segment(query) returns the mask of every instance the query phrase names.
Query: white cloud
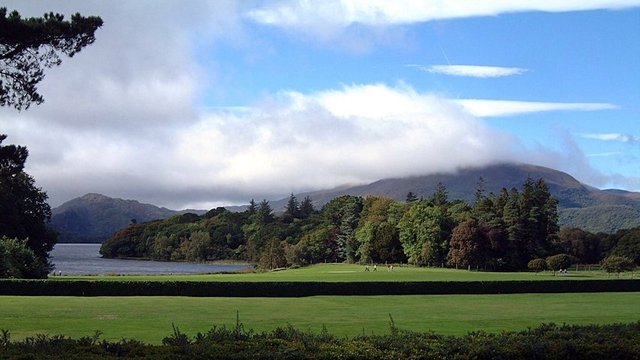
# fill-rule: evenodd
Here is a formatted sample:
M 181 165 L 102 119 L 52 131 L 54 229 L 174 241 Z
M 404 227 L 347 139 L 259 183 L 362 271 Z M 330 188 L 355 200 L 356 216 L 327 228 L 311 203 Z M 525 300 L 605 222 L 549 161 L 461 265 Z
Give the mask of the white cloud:
M 595 157 L 593 158 L 602 157 L 611 157 L 618 156 L 624 154 L 621 152 L 603 152 L 601 153 L 596 153 L 586 154 L 587 157 Z
M 531 113 L 554 111 L 593 111 L 617 109 L 617 105 L 606 103 L 578 103 L 546 102 L 517 101 L 503 100 L 471 99 L 459 99 L 454 101 L 465 109 L 468 113 L 478 117 L 491 117 L 508 116 Z
M 194 53 L 193 44 L 209 37 L 232 37 L 238 29 L 238 14 L 243 13 L 241 2 L 218 1 L 208 4 L 197 2 L 188 4 L 145 2 L 76 2 L 58 2 L 47 4 L 47 11 L 100 15 L 105 21 L 104 27 L 98 30 L 96 42 L 58 67 L 50 69 L 40 86 L 46 102 L 20 114 L 8 108 L 0 109 L 1 132 L 9 135 L 7 142 L 26 145 L 30 152 L 27 169 L 49 195 L 53 206 L 88 192 L 99 192 L 112 196 L 130 198 L 174 208 L 186 206 L 202 207 L 284 196 L 294 191 L 376 180 L 383 177 L 410 175 L 533 157 L 513 150 L 518 144 L 516 139 L 488 127 L 477 116 L 497 116 L 535 111 L 568 110 L 593 110 L 615 108 L 612 104 L 569 104 L 479 100 L 462 100 L 455 102 L 437 95 L 420 92 L 405 84 L 390 86 L 382 84 L 356 85 L 310 93 L 283 92 L 252 106 L 215 109 L 197 108 L 205 76 L 214 81 L 216 74 L 201 68 Z M 26 16 L 41 16 L 43 4 L 15 1 L 6 5 Z M 353 3 L 351 21 L 360 22 L 363 4 Z M 325 2 L 316 2 L 322 11 L 317 26 L 323 27 L 322 16 L 332 16 Z M 408 4 L 399 3 L 399 10 L 412 17 Z M 381 11 L 380 17 L 389 23 L 397 20 Z M 384 1 L 376 6 L 397 6 Z
M 354 85 L 313 93 L 288 92 L 279 94 L 242 112 L 212 111 L 196 116 L 177 128 L 171 125 L 151 131 L 132 134 L 107 132 L 97 128 L 68 132 L 32 113 L 40 127 L 28 123 L 29 133 L 17 129 L 25 119 L 15 123 L 10 141 L 25 144 L 33 151 L 27 169 L 49 193 L 54 204 L 88 192 L 102 192 L 108 195 L 137 199 L 175 208 L 189 206 L 245 202 L 252 198 L 272 198 L 303 190 L 327 188 L 344 184 L 374 181 L 384 177 L 416 175 L 437 171 L 452 171 L 460 167 L 475 166 L 514 159 L 510 149 L 516 144 L 513 138 L 489 128 L 448 100 L 432 94 L 418 92 L 406 84 L 392 85 Z
M 452 171 L 460 167 L 487 164 L 502 160 L 511 160 L 509 149 L 515 143 L 510 137 L 487 128 L 482 122 L 466 114 L 448 100 L 431 94 L 419 93 L 407 85 L 401 84 L 395 87 L 376 85 L 356 85 L 308 94 L 293 92 L 279 94 L 276 98 L 255 107 L 252 113 L 245 115 L 213 112 L 202 117 L 200 122 L 176 134 L 177 145 L 172 154 L 171 166 L 180 174 L 198 174 L 192 185 L 207 184 L 216 188 L 234 188 L 247 199 L 252 194 L 269 191 L 271 196 L 283 196 L 292 191 L 327 188 L 348 183 L 359 183 L 373 181 L 384 177 L 416 175 L 437 171 Z
M 581 134 L 581 137 L 590 139 L 594 139 L 598 140 L 619 142 L 633 144 L 640 144 L 640 137 L 634 136 L 629 134 L 615 133 L 601 133 L 599 134 Z
M 544 149 L 538 149 L 531 153 L 531 159 L 537 159 L 546 153 L 547 155 L 545 160 L 540 159 L 548 166 L 565 171 L 577 178 L 583 183 L 601 188 L 610 188 L 627 189 L 630 191 L 640 191 L 640 177 L 631 175 L 624 175 L 610 171 L 601 171 L 592 166 L 589 159 L 593 156 L 584 153 L 571 134 L 567 130 L 557 129 L 556 135 L 559 135 L 561 139 L 561 148 L 556 150 Z M 605 156 L 621 156 L 613 153 L 594 154 L 596 155 Z M 635 159 L 632 160 L 626 159 L 625 162 L 630 163 L 636 163 Z
M 472 65 L 433 65 L 429 66 L 416 66 L 425 72 L 456 76 L 484 78 L 492 78 L 519 75 L 527 71 L 527 69 L 512 67 L 482 66 Z
M 619 9 L 640 6 L 640 0 L 568 0 L 564 1 L 546 0 L 537 1 L 523 0 L 452 1 L 380 0 L 328 0 L 319 2 L 304 0 L 288 0 L 269 3 L 261 8 L 252 10 L 247 13 L 248 17 L 259 23 L 276 26 L 306 28 L 310 29 L 322 26 L 332 27 L 339 26 L 345 27 L 355 23 L 376 26 L 407 24 L 444 19 L 484 16 L 494 16 L 505 13 L 532 11 L 557 12 L 580 11 L 602 9 Z

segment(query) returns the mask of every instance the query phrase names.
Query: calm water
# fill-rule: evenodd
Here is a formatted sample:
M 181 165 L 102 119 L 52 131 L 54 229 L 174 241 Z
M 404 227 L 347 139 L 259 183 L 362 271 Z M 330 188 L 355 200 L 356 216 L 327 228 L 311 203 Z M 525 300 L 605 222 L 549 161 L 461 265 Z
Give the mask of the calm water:
M 100 275 L 111 274 L 134 275 L 161 274 L 192 274 L 239 271 L 250 266 L 246 265 L 208 264 L 192 263 L 150 261 L 136 260 L 104 259 L 99 255 L 100 244 L 57 244 L 50 254 L 52 262 L 55 266 L 55 272 L 61 271 L 63 275 Z

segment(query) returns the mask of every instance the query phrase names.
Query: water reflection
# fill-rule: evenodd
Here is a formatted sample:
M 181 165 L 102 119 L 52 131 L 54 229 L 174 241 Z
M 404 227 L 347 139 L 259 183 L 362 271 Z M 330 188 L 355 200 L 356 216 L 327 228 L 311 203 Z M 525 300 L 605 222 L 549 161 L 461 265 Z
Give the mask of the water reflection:
M 240 271 L 249 267 L 249 265 L 211 264 L 134 260 L 104 259 L 99 255 L 100 244 L 57 244 L 51 252 L 51 260 L 55 267 L 56 275 L 60 272 L 64 275 L 105 275 L 109 274 L 126 275 L 149 275 L 172 274 L 193 274 Z

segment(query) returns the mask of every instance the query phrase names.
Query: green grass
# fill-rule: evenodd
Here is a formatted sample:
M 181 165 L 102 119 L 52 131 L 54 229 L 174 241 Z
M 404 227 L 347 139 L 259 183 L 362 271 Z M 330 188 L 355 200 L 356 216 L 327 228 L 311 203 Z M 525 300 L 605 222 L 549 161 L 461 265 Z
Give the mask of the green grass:
M 250 281 L 329 281 L 334 282 L 369 281 L 479 281 L 514 280 L 580 280 L 617 278 L 616 276 L 607 274 L 601 271 L 569 271 L 568 275 L 555 276 L 549 271 L 537 274 L 529 272 L 483 272 L 437 268 L 426 268 L 407 266 L 396 266 L 391 272 L 383 265 L 379 266 L 377 271 L 365 272 L 363 265 L 343 264 L 319 264 L 302 268 L 271 272 L 255 273 L 193 275 L 101 276 L 75 276 L 49 277 L 53 280 L 60 279 L 98 280 L 103 281 L 117 280 L 146 281 Z M 639 274 L 625 273 L 619 278 L 640 278 Z
M 100 329 L 104 334 L 102 338 L 113 340 L 132 338 L 152 343 L 159 343 L 163 337 L 170 335 L 172 322 L 191 337 L 198 331 L 205 332 L 214 325 L 235 326 L 237 310 L 244 327 L 263 331 L 290 324 L 300 329 L 319 332 L 324 325 L 330 333 L 340 336 L 355 336 L 361 334 L 388 334 L 390 314 L 398 328 L 423 332 L 431 330 L 444 334 L 464 334 L 470 331 L 483 330 L 494 332 L 523 329 L 550 322 L 574 324 L 630 322 L 640 321 L 640 293 L 584 293 L 578 294 L 460 295 L 448 296 L 322 296 L 302 298 L 212 298 L 160 297 L 26 297 L 6 296 L 0 297 L 0 329 L 9 329 L 14 340 L 41 333 L 60 334 L 75 337 L 88 336 Z

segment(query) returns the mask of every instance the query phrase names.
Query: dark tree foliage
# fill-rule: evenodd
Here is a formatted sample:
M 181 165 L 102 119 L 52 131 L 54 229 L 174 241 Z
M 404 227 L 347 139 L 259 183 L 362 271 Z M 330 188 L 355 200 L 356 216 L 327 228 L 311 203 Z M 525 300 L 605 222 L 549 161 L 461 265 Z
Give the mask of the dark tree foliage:
M 250 215 L 252 215 L 256 213 L 257 206 L 254 199 L 251 199 L 250 202 L 249 206 L 247 209 L 247 213 Z
M 569 229 L 562 229 L 559 233 L 556 241 L 556 245 L 560 251 L 568 254 L 576 258 L 579 263 L 586 264 L 596 264 L 602 259 L 603 255 L 602 236 L 588 232 L 578 228 L 573 228 Z
M 13 145 L 9 145 L 1 146 L 2 142 L 7 139 L 7 135 L 0 134 L 0 168 L 7 176 L 11 175 L 16 174 L 22 171 L 25 163 L 28 156 L 28 151 L 26 147 Z
M 446 206 L 448 203 L 448 192 L 445 185 L 443 183 L 439 182 L 436 187 L 436 190 L 433 195 L 431 199 L 432 203 L 436 206 Z
M 0 235 L 27 241 L 27 245 L 35 254 L 38 258 L 47 263 L 48 254 L 55 244 L 57 236 L 46 225 L 51 215 L 51 210 L 47 202 L 47 194 L 35 186 L 35 180 L 23 170 L 28 153 L 25 147 L 10 145 L 2 146 L 2 141 L 7 138 L 4 134 L 0 136 Z
M 307 196 L 306 195 L 300 205 L 300 216 L 303 220 L 308 218 L 316 212 L 311 197 Z
M 514 188 L 509 190 L 503 188 L 498 196 L 491 194 L 485 196 L 479 191 L 474 210 L 474 215 L 486 231 L 490 233 L 493 263 L 492 267 L 496 269 L 526 269 L 529 260 L 533 258 L 544 258 L 553 252 L 554 243 L 557 239 L 558 225 L 557 200 L 552 197 L 546 184 L 543 179 L 535 181 L 529 177 L 524 184 L 521 192 Z
M 63 15 L 51 13 L 47 14 L 40 18 L 29 18 L 23 19 L 16 10 L 8 14 L 6 8 L 0 8 L 0 106 L 11 106 L 19 110 L 27 109 L 32 103 L 41 104 L 44 100 L 42 95 L 38 93 L 37 85 L 44 77 L 44 69 L 59 65 L 61 61 L 60 55 L 73 56 L 95 40 L 95 32 L 103 23 L 99 17 L 84 17 L 79 14 L 72 15 L 71 21 L 65 21 Z
M 274 221 L 274 216 L 273 211 L 269 203 L 265 198 L 259 204 L 255 216 L 256 222 L 260 224 L 266 224 L 270 223 Z
M 611 236 L 610 242 L 612 242 L 616 244 L 610 253 L 613 255 L 625 257 L 629 258 L 637 264 L 640 264 L 640 228 L 632 228 L 634 229 L 621 230 L 617 233 Z
M 453 231 L 451 238 L 449 251 L 447 259 L 449 264 L 453 266 L 461 266 L 465 267 L 470 266 L 474 267 L 485 266 L 490 245 L 485 233 L 480 228 L 474 219 L 469 219 L 459 224 Z
M 291 193 L 286 205 L 285 206 L 283 217 L 284 217 L 285 221 L 289 222 L 294 221 L 292 220 L 300 217 L 300 205 L 297 199 L 293 193 Z
M 476 185 L 476 190 L 474 194 L 475 202 L 476 207 L 480 201 L 485 197 L 486 188 L 485 187 L 485 179 L 481 176 L 480 176 Z
M 355 238 L 355 233 L 359 223 L 362 210 L 364 206 L 363 198 L 349 195 L 345 195 L 333 199 L 323 207 L 322 212 L 325 224 L 333 230 L 331 233 L 336 235 L 336 252 L 339 260 L 346 260 L 350 262 L 356 262 L 356 253 L 358 246 L 357 242 Z

